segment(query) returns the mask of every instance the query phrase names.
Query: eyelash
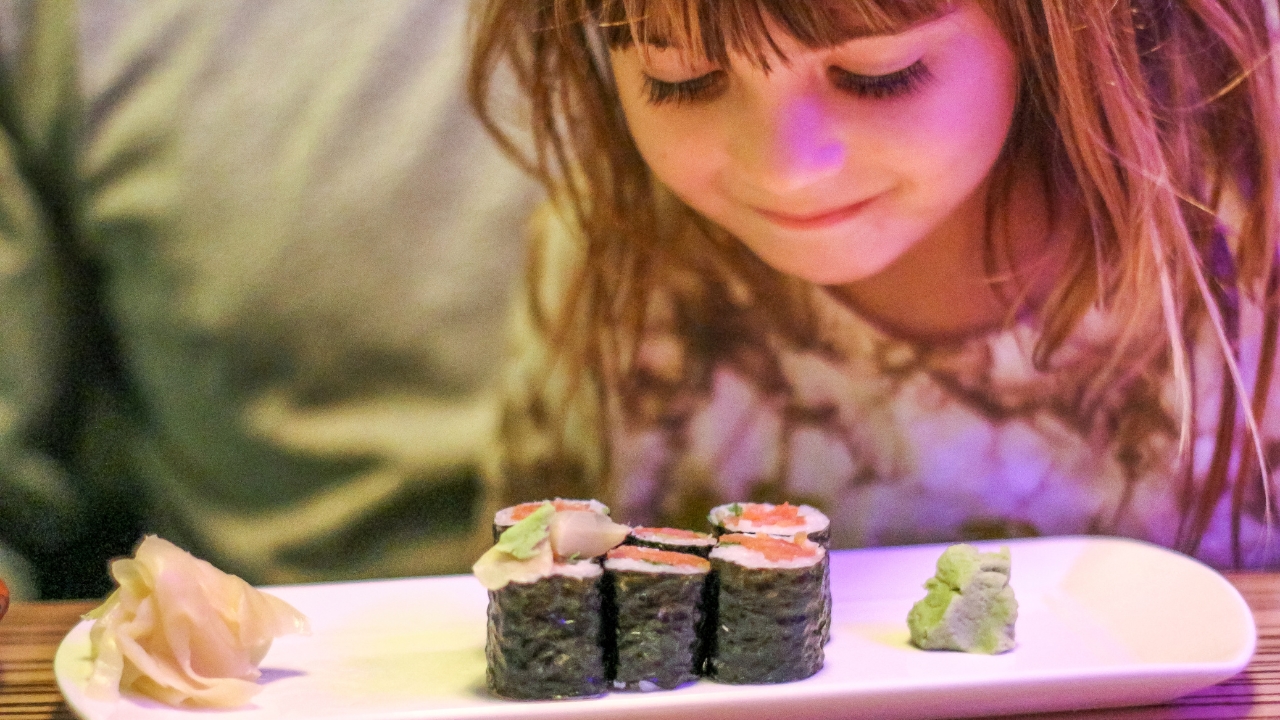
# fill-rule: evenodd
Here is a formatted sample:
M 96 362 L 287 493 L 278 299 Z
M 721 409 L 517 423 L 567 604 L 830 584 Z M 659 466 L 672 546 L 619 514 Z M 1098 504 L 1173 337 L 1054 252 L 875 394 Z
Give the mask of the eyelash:
M 907 67 L 889 74 L 875 76 L 859 75 L 834 66 L 830 72 L 833 84 L 838 88 L 864 98 L 882 99 L 906 96 L 918 90 L 931 76 L 930 72 L 921 59 Z M 648 76 L 644 77 L 643 89 L 649 103 L 656 106 L 667 104 L 679 105 L 709 100 L 720 90 L 724 71 L 714 71 L 686 81 L 672 82 L 658 80 Z
M 918 60 L 910 66 L 886 75 L 870 76 L 856 74 L 839 68 L 832 68 L 830 72 L 833 84 L 837 87 L 860 97 L 872 99 L 883 99 L 901 97 L 914 93 L 927 81 L 932 77 L 929 70 L 922 60 Z
M 647 76 L 644 80 L 644 90 L 650 104 L 655 105 L 671 104 L 678 105 L 711 99 L 720 87 L 720 81 L 723 76 L 723 71 L 715 71 L 686 81 L 674 82 L 663 81 Z

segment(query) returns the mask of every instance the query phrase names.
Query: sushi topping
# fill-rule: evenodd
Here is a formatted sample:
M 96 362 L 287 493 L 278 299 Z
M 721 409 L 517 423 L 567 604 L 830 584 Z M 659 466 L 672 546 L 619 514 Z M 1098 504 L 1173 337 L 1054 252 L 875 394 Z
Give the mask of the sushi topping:
M 483 555 L 473 566 L 473 572 L 482 585 L 490 590 L 497 590 L 512 582 L 532 582 L 550 574 L 553 564 L 552 545 L 550 539 L 552 518 L 557 514 L 553 503 L 544 502 L 525 517 L 502 533 L 498 542 Z
M 778 505 L 760 504 L 751 504 L 734 513 L 743 520 L 752 522 L 757 526 L 803 527 L 807 521 L 800 515 L 799 508 L 788 503 Z
M 515 506 L 512 510 L 510 518 L 514 523 L 524 519 L 544 505 L 551 504 L 556 511 L 578 511 L 601 512 L 606 515 L 610 512 L 607 507 L 589 500 L 577 500 L 556 498 L 550 501 L 542 501 L 525 503 Z
M 557 557 L 566 558 L 590 558 L 602 555 L 623 542 L 631 531 L 630 527 L 612 522 L 609 518 L 594 511 L 569 509 L 555 512 L 550 522 L 549 534 L 552 548 Z
M 818 546 L 799 535 L 793 540 L 764 535 L 740 534 L 730 534 L 720 537 L 720 545 L 738 545 L 761 555 L 770 562 L 784 562 L 813 557 Z
M 494 547 L 519 559 L 529 559 L 538 554 L 537 546 L 550 535 L 550 525 L 556 512 L 552 503 L 544 503 L 503 533 Z
M 600 505 L 591 501 L 557 500 L 540 502 L 526 512 L 525 506 L 516 506 L 513 516 L 523 517 L 502 533 L 497 543 L 473 565 L 473 572 L 483 585 L 490 590 L 500 589 L 510 582 L 533 582 L 552 573 L 553 565 L 557 558 L 574 562 L 602 555 L 625 540 L 631 528 L 613 522 L 598 510 Z
M 629 559 L 659 565 L 693 568 L 707 572 L 710 568 L 710 562 L 698 556 L 685 553 L 675 552 L 637 546 L 622 546 L 610 550 L 607 555 L 608 559 Z
M 743 509 L 741 504 L 735 502 L 729 506 L 729 512 L 736 517 L 740 517 L 743 513 Z

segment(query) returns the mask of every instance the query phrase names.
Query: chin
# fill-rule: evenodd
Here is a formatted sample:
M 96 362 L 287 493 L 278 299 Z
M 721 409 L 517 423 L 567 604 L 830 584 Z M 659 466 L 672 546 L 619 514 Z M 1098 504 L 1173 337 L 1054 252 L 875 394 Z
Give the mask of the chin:
M 865 280 L 879 273 L 879 269 L 875 270 L 853 270 L 842 272 L 823 271 L 802 276 L 797 276 L 816 285 L 825 286 L 840 286 Z
M 893 237 L 883 237 L 881 242 L 868 244 L 859 241 L 847 231 L 825 237 L 817 234 L 793 234 L 737 235 L 751 251 L 765 263 L 780 273 L 819 285 L 840 285 L 868 279 L 884 271 L 900 258 L 912 244 Z
M 765 254 L 756 252 L 757 256 L 776 271 L 817 285 L 829 286 L 853 283 L 873 277 L 887 268 L 895 257 L 882 262 L 876 261 L 868 262 L 866 257 L 852 259 L 845 257 L 830 261 L 824 261 L 810 257 L 804 258 L 802 262 L 797 262 L 797 258 L 776 254 Z

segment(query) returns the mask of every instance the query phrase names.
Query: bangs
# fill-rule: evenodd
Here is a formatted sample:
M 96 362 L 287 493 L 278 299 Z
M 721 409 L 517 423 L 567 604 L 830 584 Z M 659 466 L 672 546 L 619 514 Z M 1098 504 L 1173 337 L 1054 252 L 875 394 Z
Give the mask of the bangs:
M 786 60 L 771 32 L 775 30 L 783 32 L 808 48 L 830 47 L 860 37 L 897 33 L 917 23 L 935 18 L 952 9 L 955 0 L 595 0 L 592 15 L 599 19 L 604 38 L 610 47 L 619 48 L 637 44 L 661 48 L 674 47 L 689 53 L 696 59 L 727 65 L 731 54 L 745 56 L 767 70 L 770 56 Z

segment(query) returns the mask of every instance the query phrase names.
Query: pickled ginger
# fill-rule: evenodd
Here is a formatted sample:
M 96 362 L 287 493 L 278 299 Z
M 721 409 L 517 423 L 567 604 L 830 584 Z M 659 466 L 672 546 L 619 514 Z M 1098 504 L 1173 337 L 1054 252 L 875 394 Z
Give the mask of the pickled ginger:
M 156 536 L 146 536 L 132 558 L 113 560 L 110 571 L 118 586 L 105 602 L 84 617 L 94 621 L 90 631 L 92 670 L 87 689 L 92 696 L 110 700 L 123 691 L 147 696 L 173 706 L 223 708 L 243 706 L 260 690 L 258 666 L 277 636 L 309 632 L 306 618 L 289 604 L 252 586 Z

